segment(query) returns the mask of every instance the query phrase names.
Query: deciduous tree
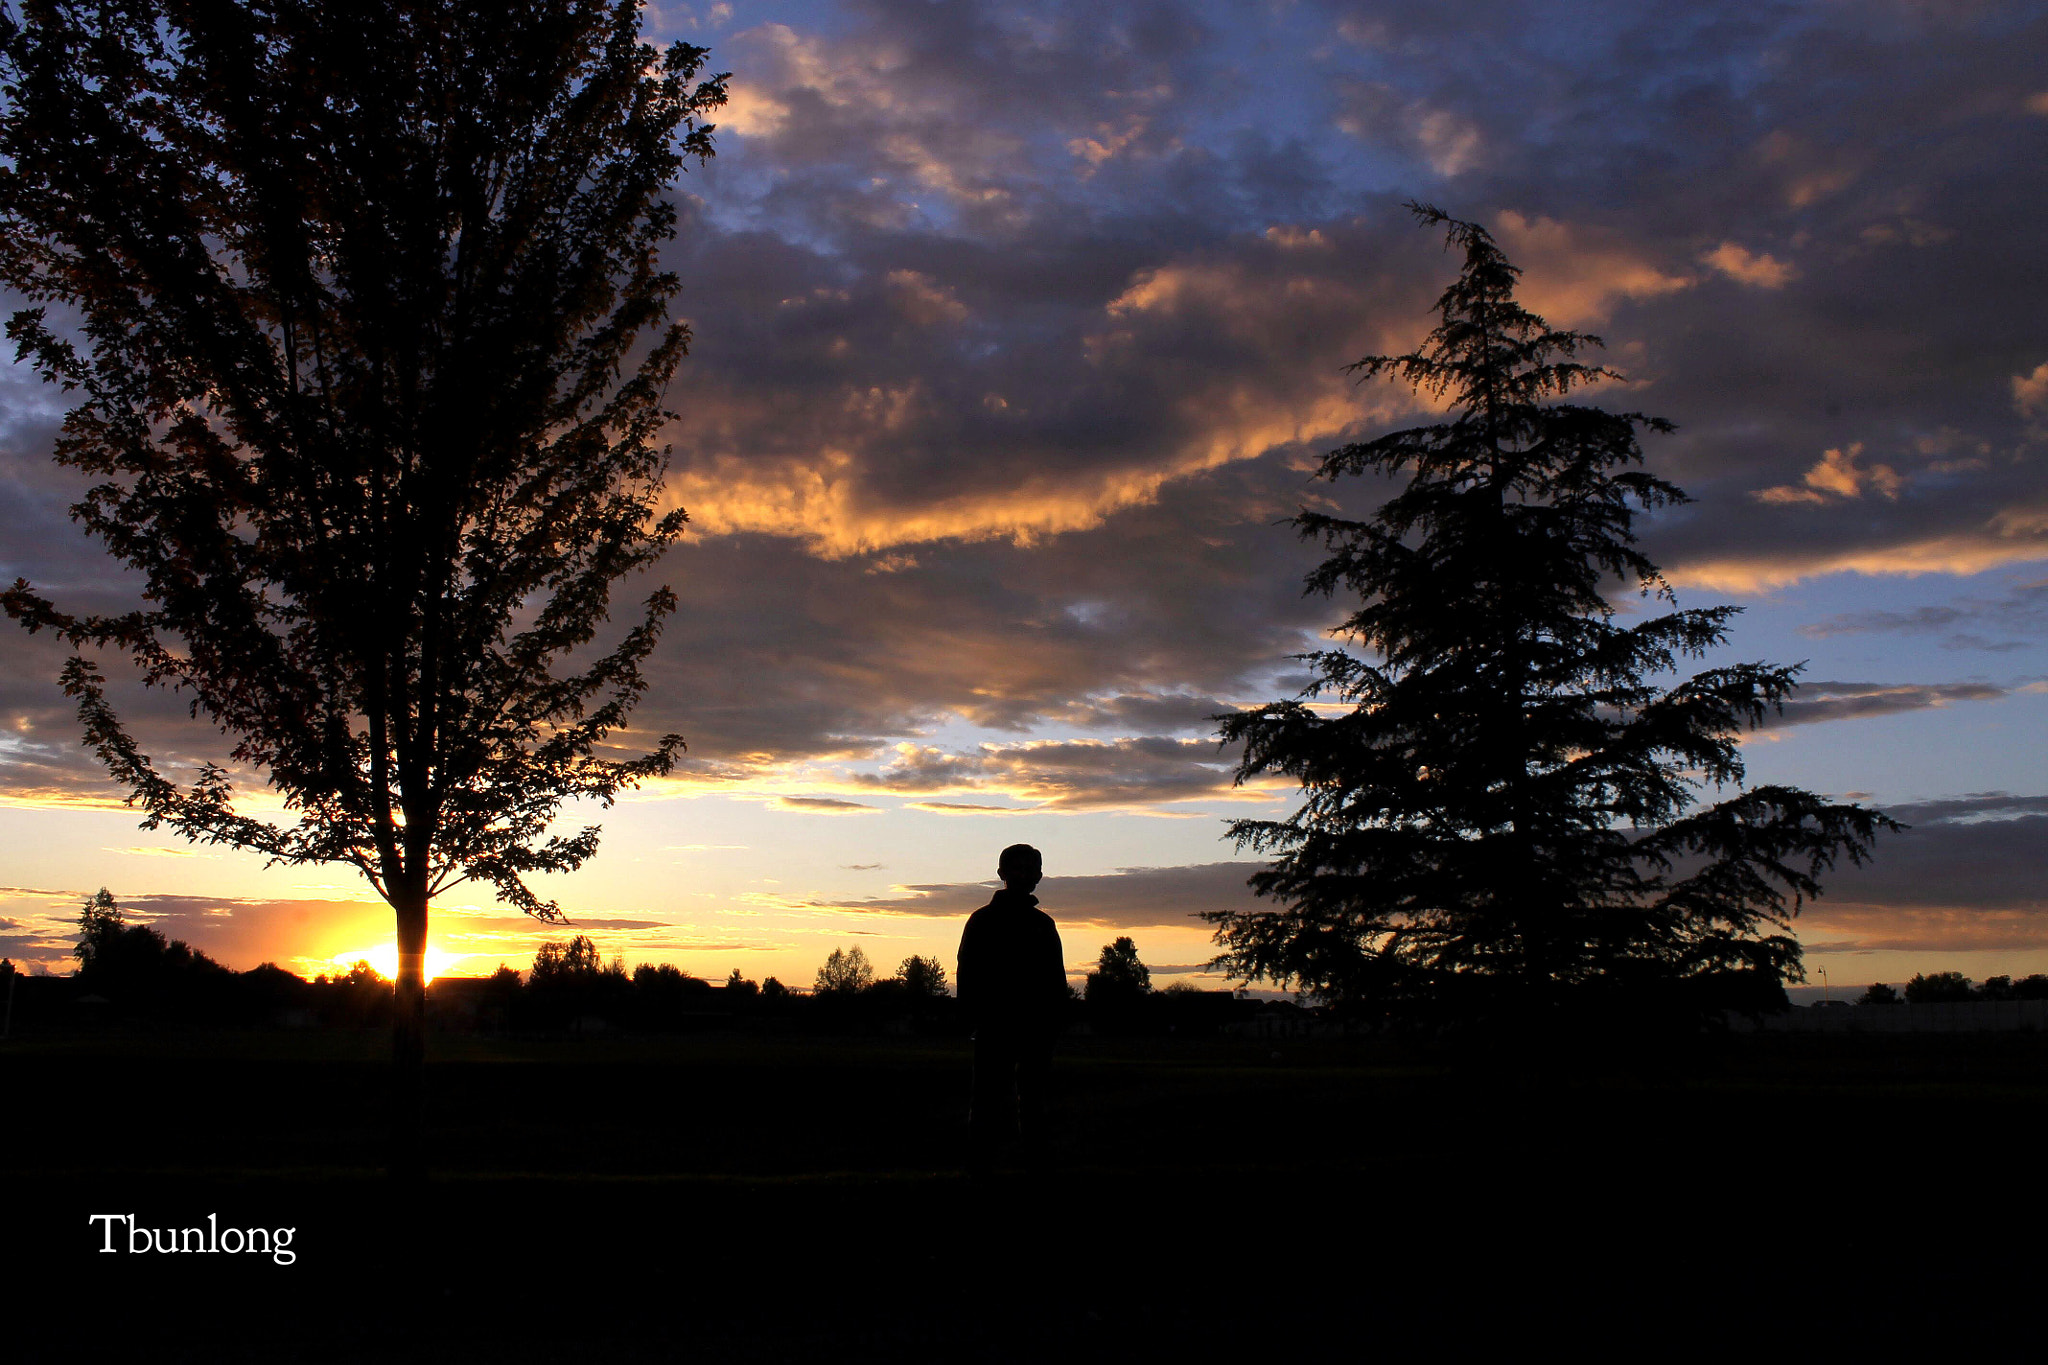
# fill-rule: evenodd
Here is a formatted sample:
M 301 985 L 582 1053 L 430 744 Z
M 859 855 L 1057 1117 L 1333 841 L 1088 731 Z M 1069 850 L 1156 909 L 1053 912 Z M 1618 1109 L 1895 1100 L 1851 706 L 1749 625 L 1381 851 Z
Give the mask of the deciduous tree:
M 594 978 L 605 970 L 602 956 L 593 941 L 585 934 L 572 935 L 566 942 L 545 942 L 538 949 L 529 974 L 529 984 L 539 987 L 582 978 Z
M 848 996 L 857 994 L 874 984 L 874 971 L 863 949 L 856 945 L 848 949 L 834 949 L 817 973 L 814 989 L 819 995 Z
M 1862 862 L 1887 818 L 1783 785 L 1745 787 L 1738 739 L 1793 692 L 1798 668 L 1756 663 L 1710 667 L 1668 687 L 1656 681 L 1724 643 L 1736 607 L 1682 609 L 1633 534 L 1635 513 L 1686 501 L 1678 487 L 1643 470 L 1638 433 L 1672 430 L 1663 420 L 1580 405 L 1570 395 L 1612 373 L 1578 358 L 1599 338 L 1553 328 L 1515 301 L 1517 272 L 1482 227 L 1413 205 L 1465 260 L 1437 305 L 1438 324 L 1416 352 L 1358 360 L 1353 373 L 1402 380 L 1444 404 L 1441 419 L 1329 451 L 1318 476 L 1333 483 L 1369 474 L 1403 481 L 1369 518 L 1305 509 L 1292 524 L 1329 554 L 1307 579 L 1308 591 L 1356 598 L 1334 633 L 1343 643 L 1305 656 L 1313 681 L 1298 697 L 1220 718 L 1222 738 L 1245 745 L 1237 780 L 1280 773 L 1301 783 L 1299 810 L 1284 820 L 1238 820 L 1230 829 L 1239 844 L 1276 857 L 1251 885 L 1277 906 L 1213 914 L 1222 967 L 1241 978 L 1299 984 L 1333 1001 L 1516 1019 L 1621 989 L 1638 999 L 1682 997 L 1733 973 L 1800 979 L 1800 952 L 1790 920 L 1838 857 Z M 1622 616 L 1610 595 L 1617 585 L 1674 609 Z M 1703 787 L 1731 794 L 1702 807 Z
M 662 499 L 664 387 L 685 352 L 689 331 L 666 314 L 680 281 L 658 257 L 678 218 L 666 191 L 688 158 L 711 154 L 706 112 L 723 101 L 722 77 L 702 78 L 703 48 L 642 44 L 634 0 L 31 0 L 0 14 L 0 279 L 34 303 L 7 324 L 21 356 L 74 397 L 55 455 L 94 479 L 74 516 L 138 577 L 144 602 L 125 614 L 73 616 L 18 581 L 3 604 L 24 625 L 133 658 L 146 684 L 174 689 L 233 743 L 228 762 L 268 782 L 290 813 L 282 824 L 253 817 L 234 797 L 229 766 L 208 764 L 188 781 L 159 768 L 119 720 L 98 665 L 81 652 L 63 670 L 89 743 L 152 826 L 254 850 L 283 863 L 338 862 L 356 867 L 394 907 L 400 960 L 394 1017 L 402 1115 L 416 1112 L 429 901 L 471 877 L 536 918 L 561 918 L 526 878 L 576 867 L 596 851 L 598 831 L 549 828 L 565 799 L 597 800 L 671 768 L 682 740 L 664 735 L 637 758 L 614 740 L 644 686 L 640 669 L 676 599 L 659 588 L 627 629 L 600 643 L 614 584 L 652 563 L 684 525 Z
M 1140 959 L 1134 942 L 1129 936 L 1120 936 L 1101 949 L 1096 970 L 1086 975 L 1083 995 L 1090 1004 L 1115 1004 L 1132 1002 L 1150 990 L 1150 970 Z

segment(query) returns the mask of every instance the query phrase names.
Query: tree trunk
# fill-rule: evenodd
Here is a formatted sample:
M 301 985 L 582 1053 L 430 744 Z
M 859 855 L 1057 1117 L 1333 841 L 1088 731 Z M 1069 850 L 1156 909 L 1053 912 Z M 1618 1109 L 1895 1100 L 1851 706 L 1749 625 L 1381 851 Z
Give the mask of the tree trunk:
M 398 972 L 394 986 L 393 1040 L 389 1173 L 395 1181 L 414 1182 L 423 1177 L 425 1001 L 424 962 L 429 913 L 424 892 L 397 905 Z

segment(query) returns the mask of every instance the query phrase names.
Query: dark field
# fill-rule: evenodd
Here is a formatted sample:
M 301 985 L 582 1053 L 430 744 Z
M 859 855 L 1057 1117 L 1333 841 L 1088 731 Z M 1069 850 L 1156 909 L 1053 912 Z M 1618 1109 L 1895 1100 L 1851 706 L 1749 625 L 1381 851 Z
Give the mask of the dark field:
M 1066 1040 L 1056 1064 L 1054 1128 L 1045 1158 L 972 1179 L 961 1163 L 968 1045 L 912 1038 L 436 1039 L 429 1067 L 434 1178 L 401 1200 L 378 1174 L 386 1040 L 380 1033 L 157 1033 L 19 1037 L 0 1050 L 7 1152 L 8 1330 L 51 1333 L 27 1358 L 97 1358 L 118 1334 L 149 1333 L 148 1360 L 1046 1358 L 1072 1355 L 1354 1357 L 1520 1342 L 1635 1354 L 1704 1340 L 1880 1342 L 1923 1329 L 1967 1339 L 2028 1310 L 2039 1291 L 2043 1135 L 2048 1129 L 2048 1041 L 2033 1035 L 1731 1038 L 1650 1048 L 1428 1049 L 1365 1041 Z M 91 1213 L 135 1213 L 139 1225 L 295 1226 L 296 1265 L 257 1256 L 103 1254 Z

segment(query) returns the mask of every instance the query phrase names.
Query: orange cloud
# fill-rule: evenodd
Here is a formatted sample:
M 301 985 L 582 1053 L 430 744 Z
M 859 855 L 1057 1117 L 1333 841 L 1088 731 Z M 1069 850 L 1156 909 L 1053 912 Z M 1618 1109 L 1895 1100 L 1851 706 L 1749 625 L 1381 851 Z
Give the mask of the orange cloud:
M 2044 362 L 2026 376 L 2014 376 L 2011 381 L 2014 409 L 2023 416 L 2048 416 L 2048 362 Z
M 1840 159 L 1846 154 L 1841 147 L 1822 145 L 1781 130 L 1768 135 L 1759 146 L 1760 160 L 1783 175 L 1785 204 L 1794 209 L 1807 208 L 1835 194 L 1855 181 L 1861 168 Z
M 1524 269 L 1520 298 L 1526 306 L 1555 325 L 1570 327 L 1603 322 L 1619 301 L 1649 299 L 1686 289 L 1695 282 L 1690 276 L 1667 273 L 1612 234 L 1543 217 L 1529 218 L 1509 210 L 1499 214 L 1499 235 L 1509 256 Z
M 1809 907 L 1799 920 L 1801 938 L 1811 934 L 1841 935 L 1825 944 L 1825 951 L 1911 951 L 1915 952 L 2018 951 L 2048 948 L 2048 916 L 2039 909 L 1911 908 L 1872 904 L 1832 903 L 1822 900 Z
M 957 324 L 967 319 L 969 311 L 954 295 L 951 289 L 937 284 L 929 276 L 915 270 L 899 269 L 888 272 L 885 282 L 899 313 L 913 323 L 923 326 Z
M 1108 123 L 1097 124 L 1094 137 L 1075 137 L 1066 142 L 1067 150 L 1085 164 L 1081 172 L 1084 178 L 1093 175 L 1102 164 L 1122 153 L 1147 131 L 1148 118 L 1140 113 L 1128 118 L 1120 128 Z
M 1701 261 L 1737 282 L 1756 287 L 1774 290 L 1782 287 L 1797 276 L 1796 268 L 1765 253 L 1753 254 L 1735 242 L 1726 241 L 1702 256 Z
M 1829 494 L 1844 498 L 1858 498 L 1868 489 L 1895 500 L 1904 481 L 1891 466 L 1880 464 L 1861 469 L 1856 463 L 1863 450 L 1861 442 L 1843 448 L 1831 448 L 1803 477 L 1803 486 L 1783 485 L 1754 491 L 1750 495 L 1754 500 L 1768 504 L 1823 503 Z
M 874 814 L 881 813 L 881 808 L 842 799 L 808 796 L 784 796 L 773 799 L 772 805 L 778 809 L 797 813 L 831 815 Z
M 1452 177 L 1475 167 L 1484 159 L 1484 139 L 1479 127 L 1468 118 L 1402 92 L 1389 83 L 1344 83 L 1344 106 L 1334 122 L 1341 131 L 1365 141 L 1403 146 L 1421 159 L 1437 176 Z
M 671 478 L 667 496 L 705 533 L 759 532 L 798 537 L 818 556 L 842 558 L 943 541 L 1009 540 L 1022 546 L 1097 527 L 1116 512 L 1153 502 L 1167 483 L 1293 444 L 1325 444 L 1362 422 L 1412 410 L 1412 396 L 1391 387 L 1356 388 L 1336 365 L 1298 359 L 1292 340 L 1312 326 L 1337 356 L 1408 348 L 1412 326 L 1396 334 L 1315 234 L 1277 228 L 1262 235 L 1253 258 L 1181 260 L 1136 272 L 1081 339 L 1075 379 L 1097 403 L 1153 413 L 1147 440 L 1088 461 L 1050 446 L 1036 459 L 1033 444 L 1067 437 L 1055 414 L 1032 410 L 1068 399 L 1030 396 L 1028 389 L 983 392 L 971 407 L 923 376 L 843 387 L 795 414 L 772 397 L 721 393 L 692 412 L 676 442 L 695 453 Z M 993 452 L 1016 477 L 963 479 L 960 491 L 924 486 L 913 500 L 879 477 L 907 453 L 922 458 L 946 444 Z M 879 282 L 893 312 L 927 327 L 964 321 L 967 309 L 929 276 L 899 269 Z M 747 448 L 771 430 L 782 450 Z
M 1888 544 L 1802 553 L 1791 550 L 1677 563 L 1665 575 L 1675 585 L 1721 592 L 1748 593 L 1768 591 L 1821 575 L 1850 572 L 1872 575 L 1975 574 L 2012 564 L 2048 559 L 2048 510 L 2000 513 L 1980 533 L 1947 535 Z

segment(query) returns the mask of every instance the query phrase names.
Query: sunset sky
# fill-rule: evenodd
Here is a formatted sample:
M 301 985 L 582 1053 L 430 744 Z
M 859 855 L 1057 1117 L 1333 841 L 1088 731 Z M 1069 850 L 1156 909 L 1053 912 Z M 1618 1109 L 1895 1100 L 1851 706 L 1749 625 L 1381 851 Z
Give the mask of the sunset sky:
M 1405 390 L 1350 384 L 1345 362 L 1414 345 L 1457 262 L 1399 206 L 1414 197 L 1486 224 L 1525 273 L 1523 301 L 1555 324 L 1599 332 L 1625 378 L 1591 400 L 1671 419 L 1648 460 L 1697 500 L 1643 527 L 1683 606 L 1741 605 L 1727 660 L 1808 661 L 1800 700 L 1745 747 L 1751 775 L 1877 805 L 1913 826 L 1801 915 L 1809 972 L 1841 987 L 1953 968 L 1973 977 L 2048 970 L 2048 4 L 1848 0 L 1807 3 L 977 3 L 829 0 L 647 7 L 652 36 L 701 43 L 733 78 L 713 163 L 678 184 L 683 228 L 670 253 L 696 340 L 672 392 L 672 487 L 693 528 L 657 573 L 682 595 L 634 726 L 687 737 L 687 763 L 606 813 L 604 850 L 584 871 L 542 885 L 610 955 L 806 985 L 829 950 L 859 943 L 885 974 L 909 953 L 952 954 L 1006 843 L 1037 844 L 1074 971 L 1126 932 L 1157 975 L 1207 984 L 1208 930 L 1189 913 L 1250 903 L 1225 820 L 1290 810 L 1286 786 L 1235 790 L 1210 716 L 1294 693 L 1299 664 L 1341 606 L 1300 593 L 1315 554 L 1274 522 L 1331 492 L 1306 474 L 1327 447 L 1419 420 Z M 347 868 L 291 867 L 145 832 L 89 757 L 56 682 L 62 647 L 0 627 L 0 955 L 65 972 L 80 902 L 95 889 L 238 969 L 268 960 L 309 975 L 390 942 L 390 912 Z M 0 367 L 0 582 L 23 576 L 71 609 L 121 601 L 125 579 L 67 517 L 83 481 L 48 460 L 63 397 L 17 365 Z M 457 975 L 525 965 L 550 933 L 465 886 L 439 905 L 432 940 Z M 116 693 L 159 762 L 224 758 L 228 745 L 167 696 Z M 1357 512 L 1382 490 L 1334 489 Z

